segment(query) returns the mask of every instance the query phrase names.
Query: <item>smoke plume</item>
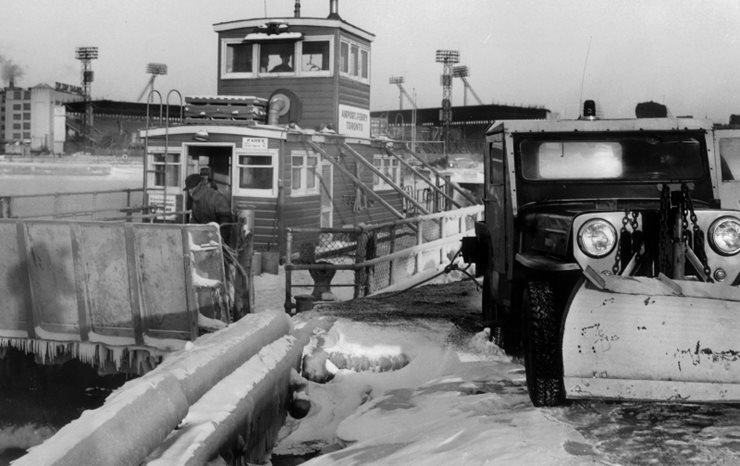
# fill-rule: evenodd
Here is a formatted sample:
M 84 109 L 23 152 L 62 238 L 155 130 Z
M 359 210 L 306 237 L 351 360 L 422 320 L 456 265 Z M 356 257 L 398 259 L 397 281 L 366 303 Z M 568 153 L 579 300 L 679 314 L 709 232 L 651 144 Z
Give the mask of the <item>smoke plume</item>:
M 0 55 L 0 75 L 3 81 L 7 81 L 9 85 L 14 83 L 16 79 L 22 77 L 24 73 L 22 68 L 11 60 Z

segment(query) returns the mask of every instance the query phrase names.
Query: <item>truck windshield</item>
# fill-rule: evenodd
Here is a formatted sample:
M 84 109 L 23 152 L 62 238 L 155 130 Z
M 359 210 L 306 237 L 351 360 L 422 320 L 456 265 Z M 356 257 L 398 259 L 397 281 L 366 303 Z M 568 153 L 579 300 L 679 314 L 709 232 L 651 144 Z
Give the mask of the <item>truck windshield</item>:
M 625 137 L 612 137 L 596 139 L 522 139 L 519 144 L 522 176 L 528 180 L 599 180 L 610 179 L 636 181 L 643 180 L 688 180 L 702 177 L 703 171 L 702 145 L 698 137 L 683 135 L 645 135 Z

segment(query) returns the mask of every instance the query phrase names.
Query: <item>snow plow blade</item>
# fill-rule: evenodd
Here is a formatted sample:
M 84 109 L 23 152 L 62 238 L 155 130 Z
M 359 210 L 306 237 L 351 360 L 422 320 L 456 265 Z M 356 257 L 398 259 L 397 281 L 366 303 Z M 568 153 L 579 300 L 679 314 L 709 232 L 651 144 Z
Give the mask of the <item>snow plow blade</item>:
M 562 349 L 563 353 L 564 385 L 567 398 L 701 402 L 740 402 L 740 288 L 727 285 L 659 278 L 607 276 L 592 276 L 582 283 L 572 297 L 564 323 Z

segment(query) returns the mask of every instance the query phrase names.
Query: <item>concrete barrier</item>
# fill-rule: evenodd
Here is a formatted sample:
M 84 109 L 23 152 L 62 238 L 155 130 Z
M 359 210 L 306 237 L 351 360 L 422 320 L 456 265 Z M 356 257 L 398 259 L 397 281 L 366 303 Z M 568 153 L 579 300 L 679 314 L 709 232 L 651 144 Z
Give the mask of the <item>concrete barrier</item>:
M 150 453 L 160 445 L 187 414 L 191 405 L 218 383 L 267 346 L 288 334 L 292 327 L 289 317 L 281 313 L 259 313 L 248 315 L 223 330 L 201 337 L 181 351 L 172 354 L 156 369 L 139 378 L 127 383 L 108 397 L 102 407 L 86 412 L 41 444 L 30 449 L 29 453 L 14 462 L 14 466 L 65 465 L 97 464 L 140 465 Z

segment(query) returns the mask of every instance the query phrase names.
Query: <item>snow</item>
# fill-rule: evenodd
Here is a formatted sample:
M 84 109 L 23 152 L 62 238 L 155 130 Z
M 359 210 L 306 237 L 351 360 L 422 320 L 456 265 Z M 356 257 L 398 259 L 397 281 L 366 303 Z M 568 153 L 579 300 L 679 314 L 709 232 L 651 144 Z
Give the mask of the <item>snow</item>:
M 522 364 L 513 361 L 491 342 L 485 332 L 463 334 L 448 320 L 391 318 L 382 322 L 365 322 L 341 316 L 327 332 L 314 339 L 304 350 L 304 355 L 322 351 L 328 355 L 327 365 L 336 375 L 327 383 L 308 382 L 305 395 L 313 403 L 308 415 L 299 421 L 288 416 L 273 454 L 277 463 L 282 456 L 307 455 L 321 451 L 330 451 L 303 464 L 310 465 L 380 464 L 387 465 L 430 464 L 594 464 L 589 444 L 576 429 L 549 415 L 547 411 L 532 407 L 524 387 L 525 379 Z M 262 274 L 255 277 L 257 311 L 268 309 L 271 303 L 284 299 L 282 268 L 279 275 Z M 372 361 L 387 360 L 403 354 L 410 363 L 401 369 L 379 372 Z M 332 360 L 366 365 L 366 371 L 336 368 Z M 296 328 L 316 315 L 317 310 L 297 315 L 293 318 Z M 569 452 L 573 445 L 585 445 L 586 456 Z M 439 282 L 450 281 L 448 276 L 440 276 Z
M 349 446 L 308 461 L 306 465 L 363 464 L 484 464 L 489 461 L 499 464 L 591 464 L 592 458 L 575 456 L 566 450 L 565 445 L 588 443 L 575 429 L 532 407 L 524 390 L 520 388 L 524 381 L 522 367 L 503 354 L 482 332 L 461 341 L 449 342 L 456 329 L 450 323 L 431 320 L 388 322 L 384 325 L 338 319 L 324 340 L 323 350 L 330 354 L 336 352 L 373 359 L 403 352 L 411 362 L 401 369 L 387 372 L 359 372 L 348 369 L 339 369 L 333 380 L 324 384 L 310 382 L 306 391 L 313 407 L 306 418 L 300 420 L 288 419 L 273 455 L 304 455 L 318 449 L 331 449 L 339 445 Z
M 737 429 L 740 424 L 740 407 L 724 405 L 684 405 L 676 404 L 580 402 L 561 408 L 533 408 L 527 395 L 524 369 L 520 360 L 513 360 L 491 342 L 486 331 L 469 331 L 452 324 L 449 319 L 418 317 L 435 297 L 411 300 L 420 309 L 409 317 L 400 312 L 386 314 L 380 319 L 372 319 L 346 312 L 327 316 L 335 320 L 328 330 L 316 333 L 303 354 L 315 356 L 332 379 L 320 384 L 309 380 L 299 397 L 311 400 L 311 409 L 304 419 L 287 418 L 273 452 L 273 465 L 286 464 L 291 455 L 315 456 L 303 463 L 308 466 L 375 464 L 379 465 L 438 464 L 471 465 L 496 464 L 570 465 L 591 464 L 739 464 L 740 452 Z M 282 267 L 278 276 L 265 273 L 255 277 L 257 313 L 283 312 L 284 278 Z M 201 399 L 185 423 L 203 426 L 192 431 L 195 436 L 208 432 L 207 413 L 224 413 L 232 410 L 215 395 Z M 273 357 L 254 361 L 233 374 L 233 391 L 243 392 L 274 364 Z M 292 317 L 294 329 L 302 329 L 315 317 L 328 314 L 318 308 Z M 204 338 L 197 346 L 211 346 L 228 334 L 228 329 Z M 193 353 L 192 367 L 207 363 L 191 342 L 184 349 Z M 450 294 L 444 301 L 452 314 L 462 305 L 459 297 Z M 477 303 L 481 295 L 474 291 L 469 298 Z M 113 395 L 109 401 L 121 403 Z
M 400 306 L 376 320 L 358 315 L 347 305 L 347 311 L 339 313 L 333 326 L 305 347 L 304 354 L 325 353 L 327 369 L 334 372 L 334 379 L 324 383 L 309 382 L 302 396 L 313 403 L 307 416 L 299 420 L 288 417 L 273 451 L 273 465 L 291 464 L 314 455 L 304 465 L 424 465 L 542 464 L 553 465 L 610 464 L 740 464 L 740 406 L 717 404 L 671 404 L 667 403 L 580 401 L 558 408 L 534 408 L 528 398 L 523 362 L 511 359 L 489 340 L 488 331 L 472 332 L 462 330 L 445 319 L 407 317 Z M 468 304 L 458 295 L 438 296 L 424 289 L 408 302 L 414 303 L 410 315 L 425 315 L 425 303 L 443 300 L 451 315 L 466 306 L 479 312 L 480 292 L 471 291 Z M 257 309 L 268 308 L 270 302 L 282 303 L 284 277 L 280 274 L 255 276 Z M 405 354 L 409 364 L 399 369 L 378 373 L 377 365 L 369 364 L 364 371 L 337 368 L 332 360 L 359 363 Z M 296 329 L 300 326 L 320 310 L 293 316 Z M 453 281 L 452 274 L 439 277 L 434 283 Z M 387 302 L 380 299 L 375 306 L 382 308 Z M 333 308 L 341 310 L 344 305 L 338 302 Z

